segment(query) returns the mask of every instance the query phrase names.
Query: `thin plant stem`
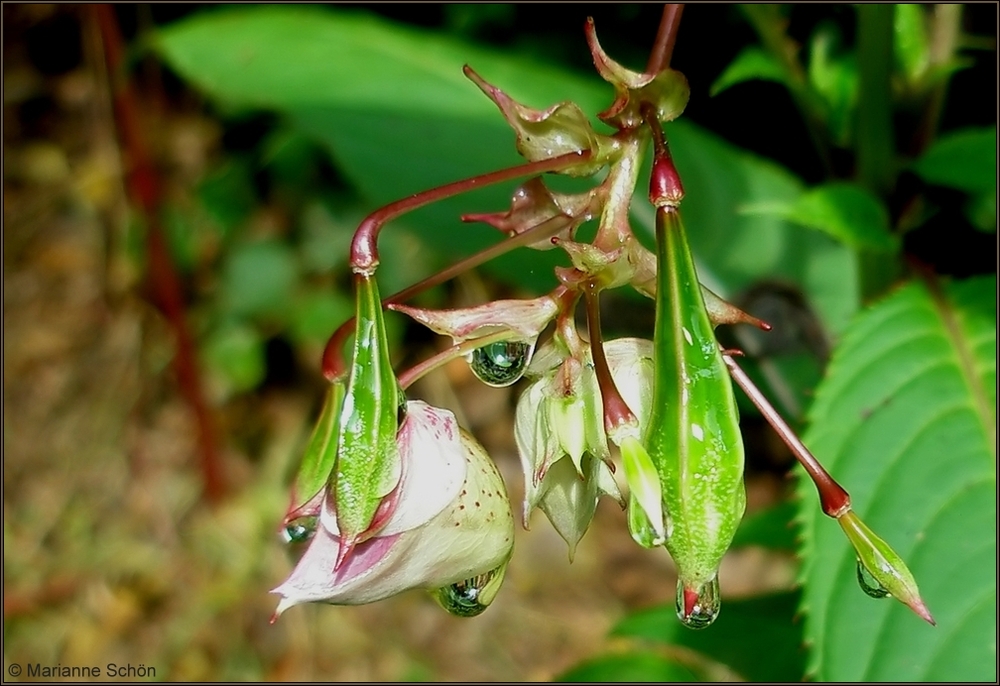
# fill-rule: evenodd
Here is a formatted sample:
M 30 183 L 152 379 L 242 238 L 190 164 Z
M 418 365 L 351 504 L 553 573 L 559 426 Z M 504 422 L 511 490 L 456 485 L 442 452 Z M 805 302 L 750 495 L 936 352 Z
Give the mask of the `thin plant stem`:
M 377 244 L 378 235 L 384 224 L 405 214 L 425 206 L 469 191 L 521 177 L 566 169 L 591 158 L 591 151 L 572 152 L 547 159 L 523 164 L 454 182 L 415 194 L 389 204 L 377 210 L 364 219 L 355 232 L 351 247 L 351 265 L 354 272 L 369 275 L 373 274 L 379 263 Z
M 673 4 L 669 3 L 664 5 L 663 11 L 655 40 L 646 67 L 646 74 L 658 73 L 668 68 L 671 60 L 681 16 L 684 8 L 684 4 Z
M 474 339 L 470 339 L 454 345 L 447 349 L 419 363 L 413 367 L 399 374 L 399 383 L 401 388 L 405 390 L 420 378 L 454 359 L 468 355 L 477 349 L 510 339 L 513 334 L 509 331 L 502 331 Z
M 742 389 L 789 448 L 813 481 L 819 493 L 822 509 L 829 517 L 838 518 L 851 509 L 849 494 L 825 469 L 813 454 L 807 448 L 768 400 L 730 355 L 723 354 L 723 360 L 736 384 Z
M 575 219 L 569 215 L 561 214 L 544 221 L 535 226 L 474 254 L 419 282 L 381 300 L 383 305 L 399 303 L 512 250 L 555 235 Z M 355 318 L 351 317 L 340 326 L 329 338 L 322 356 L 322 368 L 324 376 L 331 382 L 346 375 L 347 369 L 346 363 L 341 353 L 348 336 L 354 331 Z
M 622 397 L 613 379 L 604 349 L 600 322 L 599 289 L 595 281 L 591 280 L 584 285 L 584 294 L 592 358 L 602 401 L 605 429 L 610 437 L 618 427 L 628 424 L 637 424 L 637 419 Z

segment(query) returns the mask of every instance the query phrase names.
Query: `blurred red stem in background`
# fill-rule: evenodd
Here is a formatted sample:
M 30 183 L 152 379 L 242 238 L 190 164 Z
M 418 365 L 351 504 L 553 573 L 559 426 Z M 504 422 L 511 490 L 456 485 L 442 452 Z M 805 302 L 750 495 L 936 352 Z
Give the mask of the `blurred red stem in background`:
M 224 487 L 214 422 L 203 394 L 193 339 L 187 326 L 180 279 L 173 263 L 159 220 L 161 197 L 160 180 L 144 142 L 140 117 L 135 95 L 131 83 L 122 76 L 124 50 L 123 41 L 113 9 L 110 5 L 92 5 L 91 10 L 99 27 L 112 86 L 119 139 L 127 155 L 125 164 L 127 187 L 133 200 L 141 208 L 147 228 L 148 277 L 153 299 L 175 332 L 177 348 L 174 364 L 181 392 L 194 413 L 198 432 L 198 445 L 205 497 L 211 502 L 218 502 L 223 494 Z

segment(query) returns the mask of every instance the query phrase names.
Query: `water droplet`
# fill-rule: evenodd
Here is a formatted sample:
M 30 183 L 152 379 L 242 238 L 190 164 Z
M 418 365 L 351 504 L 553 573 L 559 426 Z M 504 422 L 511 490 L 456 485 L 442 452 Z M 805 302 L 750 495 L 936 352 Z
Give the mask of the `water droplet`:
M 628 525 L 630 534 L 636 543 L 646 548 L 653 548 L 664 544 L 666 539 L 658 535 L 645 512 L 634 497 L 630 494 L 628 510 Z
M 317 522 L 318 518 L 315 516 L 304 516 L 292 520 L 286 524 L 281 533 L 285 542 L 289 544 L 302 543 L 311 540 L 315 534 L 317 527 Z
M 887 597 L 891 594 L 880 582 L 874 578 L 867 568 L 862 563 L 859 558 L 857 561 L 857 579 L 862 590 L 870 597 L 879 599 Z
M 451 614 L 461 617 L 473 617 L 482 613 L 490 604 L 498 591 L 503 579 L 507 562 L 488 572 L 452 585 L 437 589 L 431 592 L 434 597 L 441 606 Z
M 680 580 L 677 587 L 676 609 L 679 620 L 688 628 L 697 629 L 705 628 L 712 624 L 718 616 L 721 608 L 721 599 L 718 578 L 716 577 L 702 585 L 700 589 L 687 589 Z
M 534 343 L 519 341 L 501 341 L 484 346 L 473 351 L 470 360 L 470 365 L 473 372 L 478 378 L 489 386 L 498 387 L 503 387 L 511 385 L 521 378 L 529 363 L 534 349 Z

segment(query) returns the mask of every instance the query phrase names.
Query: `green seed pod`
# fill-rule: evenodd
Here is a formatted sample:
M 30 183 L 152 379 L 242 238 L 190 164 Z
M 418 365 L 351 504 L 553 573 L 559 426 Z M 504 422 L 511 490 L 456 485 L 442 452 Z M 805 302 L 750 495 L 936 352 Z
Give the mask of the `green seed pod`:
M 401 467 L 396 437 L 399 424 L 400 390 L 390 362 L 382 309 L 377 285 L 373 276 L 357 275 L 356 280 L 357 295 L 356 330 L 350 377 L 338 419 L 339 432 L 336 457 L 331 476 L 331 486 L 341 547 L 334 568 L 339 568 L 353 548 L 377 531 L 381 522 L 377 516 L 381 506 L 400 481 Z M 392 511 L 383 509 L 383 519 Z
M 659 473 L 666 516 L 666 545 L 678 568 L 678 617 L 687 625 L 698 629 L 712 623 L 719 611 L 717 571 L 721 560 L 732 540 L 745 509 L 745 490 L 743 480 L 744 452 L 732 386 L 710 323 L 683 227 L 676 208 L 659 207 L 656 215 L 658 280 L 654 351 L 655 374 L 652 411 L 645 439 L 648 452 Z

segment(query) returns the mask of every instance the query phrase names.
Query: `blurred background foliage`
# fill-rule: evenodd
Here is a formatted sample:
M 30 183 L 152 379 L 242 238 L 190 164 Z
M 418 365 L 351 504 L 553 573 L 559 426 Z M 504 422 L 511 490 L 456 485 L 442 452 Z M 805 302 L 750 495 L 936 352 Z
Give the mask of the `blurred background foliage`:
M 478 620 L 451 619 L 418 592 L 362 608 L 300 607 L 269 627 L 274 598 L 266 594 L 291 568 L 276 535 L 290 474 L 320 400 L 319 355 L 327 337 L 353 310 L 346 250 L 356 224 L 373 208 L 418 190 L 518 162 L 511 133 L 496 110 L 460 72 L 463 64 L 534 108 L 572 99 L 592 114 L 608 106 L 611 90 L 595 75 L 581 27 L 590 14 L 606 51 L 628 67 L 642 68 L 660 17 L 657 5 L 485 5 L 305 7 L 114 6 L 128 48 L 126 73 L 108 75 L 99 30 L 88 6 L 4 5 L 4 657 L 9 663 L 151 664 L 160 679 L 445 680 L 746 680 L 995 678 L 996 6 L 690 6 L 684 12 L 672 66 L 686 74 L 693 92 L 687 111 L 666 129 L 687 193 L 682 209 L 704 282 L 775 326 L 774 332 L 720 331 L 724 343 L 745 349 L 750 373 L 852 492 L 857 510 L 910 562 L 940 627 L 926 628 L 894 603 L 866 599 L 854 585 L 851 555 L 833 523 L 817 516 L 811 487 L 801 487 L 801 512 L 787 477 L 794 461 L 749 404 L 741 405 L 748 450 L 749 512 L 722 570 L 724 613 L 708 632 L 688 632 L 673 619 L 673 568 L 666 553 L 634 547 L 618 510 L 604 503 L 572 566 L 547 521 L 520 533 L 507 583 L 493 607 Z M 181 398 L 173 369 L 175 330 L 149 302 L 148 224 L 121 183 L 131 152 L 118 146 L 111 93 L 124 76 L 132 81 L 164 193 L 159 216 L 200 364 L 200 380 L 219 439 L 226 495 L 212 504 L 202 497 L 196 419 Z M 381 292 L 392 293 L 500 238 L 489 227 L 460 224 L 458 214 L 506 209 L 514 183 L 432 206 L 397 221 L 382 237 Z M 516 504 L 522 489 L 510 418 L 517 389 L 481 389 L 459 363 L 425 380 L 415 394 L 455 411 L 495 457 Z M 561 254 L 521 250 L 422 296 L 422 304 L 460 306 L 549 290 Z M 604 298 L 606 336 L 652 334 L 652 307 L 631 294 L 615 291 Z M 390 314 L 390 341 L 400 366 L 425 358 L 443 342 Z M 652 209 L 637 200 L 632 219 L 641 239 L 651 246 Z

